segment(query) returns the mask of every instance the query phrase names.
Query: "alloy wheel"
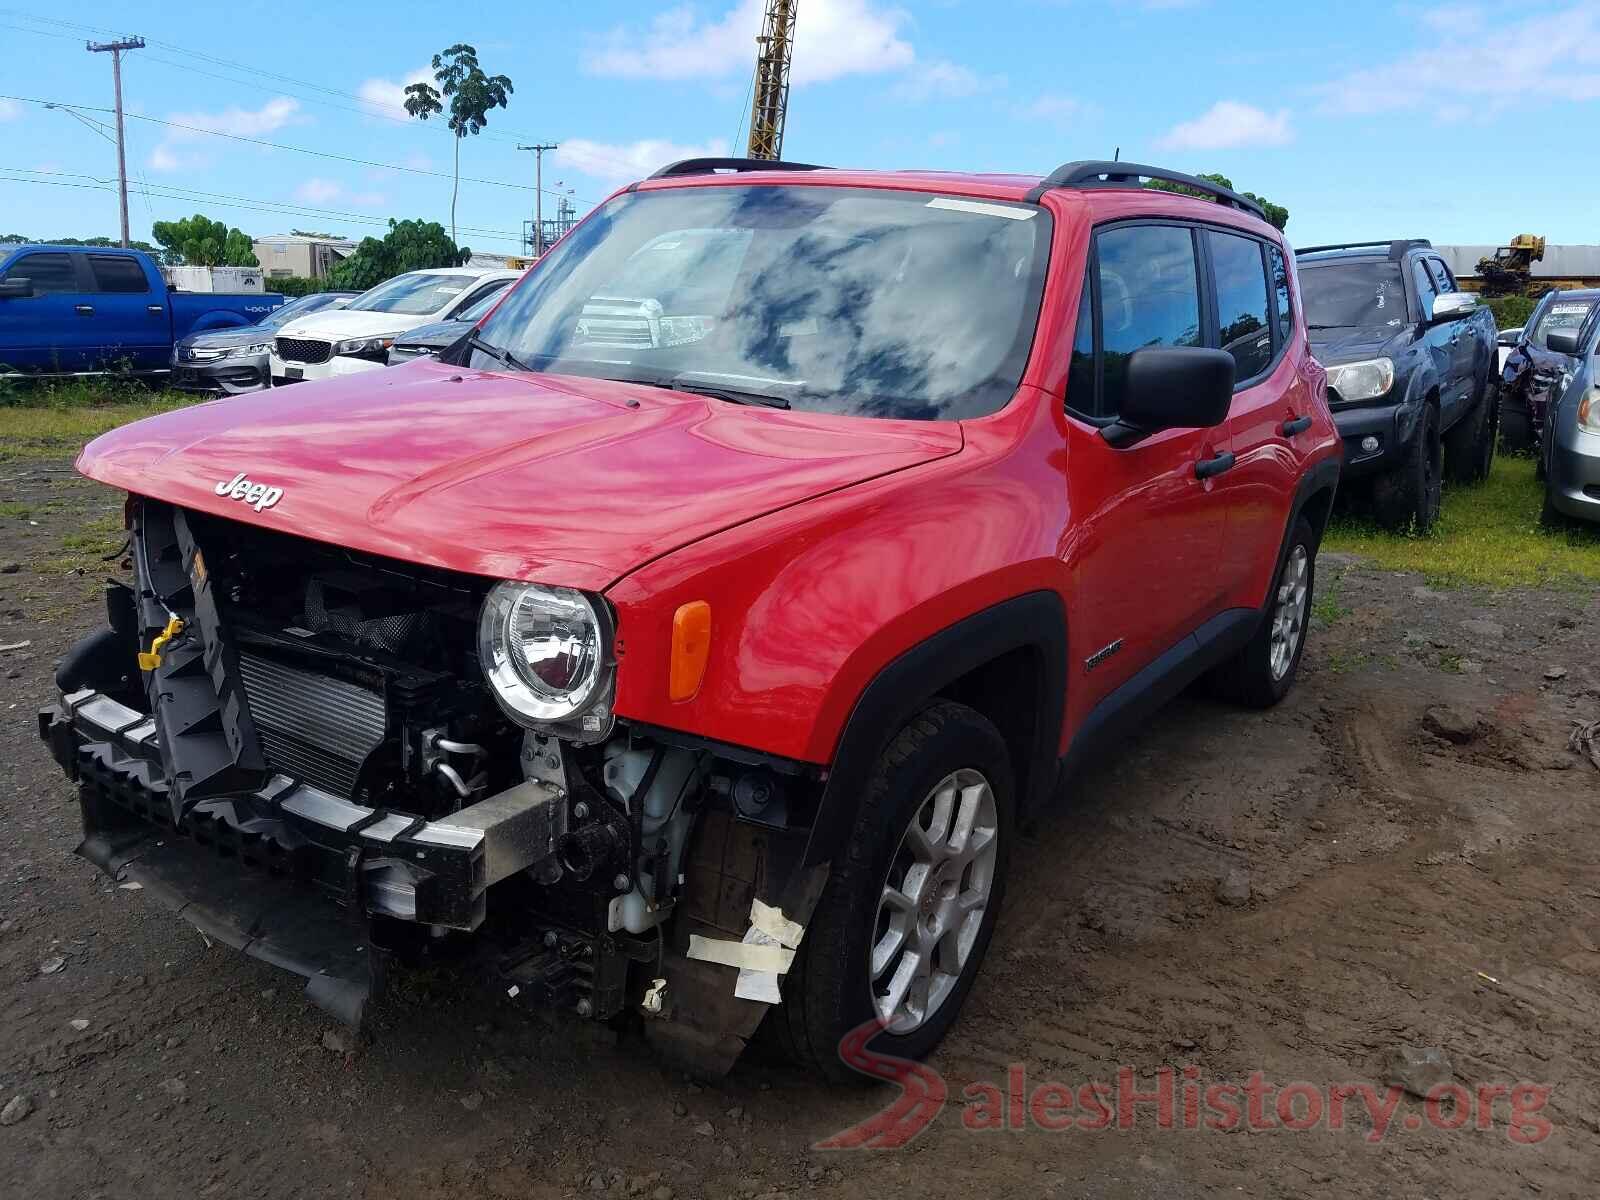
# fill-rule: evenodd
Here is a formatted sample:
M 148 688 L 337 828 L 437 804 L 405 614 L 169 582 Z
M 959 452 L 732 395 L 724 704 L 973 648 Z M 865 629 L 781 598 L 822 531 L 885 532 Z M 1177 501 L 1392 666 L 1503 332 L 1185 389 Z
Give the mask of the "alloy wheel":
M 1309 551 L 1303 543 L 1297 543 L 1292 549 L 1280 576 L 1273 615 L 1270 648 L 1270 666 L 1274 680 L 1282 680 L 1293 662 L 1303 636 L 1309 599 Z
M 965 768 L 949 774 L 933 788 L 918 807 L 901 838 L 881 892 L 867 968 L 873 1009 L 890 1033 L 901 1035 L 917 1030 L 951 998 L 970 960 L 991 897 L 998 846 L 999 820 L 995 797 L 988 778 L 975 769 Z

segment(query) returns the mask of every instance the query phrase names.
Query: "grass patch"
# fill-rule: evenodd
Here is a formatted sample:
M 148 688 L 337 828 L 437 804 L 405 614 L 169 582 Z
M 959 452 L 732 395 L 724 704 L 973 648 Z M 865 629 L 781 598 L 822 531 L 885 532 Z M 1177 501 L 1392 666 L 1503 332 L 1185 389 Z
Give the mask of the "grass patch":
M 1339 597 L 1343 577 L 1342 573 L 1332 576 L 1324 586 L 1318 586 L 1312 608 L 1312 617 L 1324 627 L 1329 627 L 1352 612 L 1351 608 L 1342 604 Z
M 13 387 L 0 398 L 0 462 L 27 459 L 71 457 L 89 440 L 124 424 L 191 404 L 195 398 L 173 391 L 156 391 L 117 381 L 72 381 L 57 385 Z
M 1322 543 L 1327 549 L 1359 555 L 1381 568 L 1422 573 L 1432 585 L 1470 584 L 1505 587 L 1553 584 L 1579 585 L 1600 580 L 1600 526 L 1547 529 L 1539 522 L 1544 486 L 1535 479 L 1532 459 L 1499 456 L 1489 479 L 1477 486 L 1446 485 L 1441 516 L 1432 535 L 1425 537 L 1383 531 L 1367 520 L 1345 513 L 1336 514 Z

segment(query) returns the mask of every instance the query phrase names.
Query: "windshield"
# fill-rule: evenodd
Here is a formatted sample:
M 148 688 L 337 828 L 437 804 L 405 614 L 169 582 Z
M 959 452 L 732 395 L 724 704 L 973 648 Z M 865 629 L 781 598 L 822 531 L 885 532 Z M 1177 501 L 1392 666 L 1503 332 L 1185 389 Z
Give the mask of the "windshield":
M 289 321 L 330 306 L 341 298 L 339 294 L 323 293 L 303 296 L 289 301 L 265 317 L 259 324 L 262 328 L 273 328 L 280 327 Z
M 1369 261 L 1301 265 L 1300 277 L 1307 322 L 1313 328 L 1344 328 L 1401 325 L 1407 320 L 1405 293 L 1399 266 L 1392 261 Z
M 483 325 L 481 337 L 532 370 L 585 375 L 773 398 L 797 409 L 901 419 L 956 419 L 996 411 L 1014 394 L 1027 357 L 1040 302 L 1050 231 L 1048 214 L 1035 206 L 856 188 L 728 185 L 623 194 L 606 203 L 553 251 Z M 471 365 L 500 367 L 492 356 L 476 348 Z
M 1561 331 L 1577 332 L 1595 303 L 1590 300 L 1563 300 L 1557 299 L 1539 319 L 1528 340 L 1542 348 L 1548 349 L 1548 337 L 1552 332 Z
M 374 287 L 356 298 L 347 307 L 347 311 L 368 311 L 404 315 L 426 315 L 435 313 L 449 304 L 476 282 L 474 277 L 417 272 L 400 275 Z

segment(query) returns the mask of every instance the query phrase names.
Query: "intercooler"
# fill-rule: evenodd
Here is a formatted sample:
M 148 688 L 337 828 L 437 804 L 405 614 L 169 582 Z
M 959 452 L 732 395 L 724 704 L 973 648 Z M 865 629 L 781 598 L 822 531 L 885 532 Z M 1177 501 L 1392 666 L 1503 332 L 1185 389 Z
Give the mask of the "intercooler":
M 368 755 L 382 743 L 386 729 L 386 707 L 380 690 L 309 671 L 242 649 L 238 659 L 242 684 L 267 764 L 274 770 L 344 798 L 355 799 L 359 772 Z

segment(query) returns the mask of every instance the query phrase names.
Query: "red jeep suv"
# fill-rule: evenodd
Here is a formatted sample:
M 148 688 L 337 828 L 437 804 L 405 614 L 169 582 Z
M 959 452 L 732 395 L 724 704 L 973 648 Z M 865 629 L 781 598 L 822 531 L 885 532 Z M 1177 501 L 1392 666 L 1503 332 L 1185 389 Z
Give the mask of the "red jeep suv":
M 1309 353 L 1291 257 L 1255 202 L 1208 182 L 1133 163 L 1072 162 L 1045 178 L 860 172 L 739 159 L 679 162 L 607 199 L 443 356 L 258 398 L 224 399 L 125 426 L 86 447 L 79 470 L 128 494 L 132 580 L 108 588 L 109 627 L 78 645 L 59 667 L 60 702 L 40 713 L 40 732 L 80 791 L 86 858 L 170 904 L 213 937 L 301 975 L 314 1002 L 359 1023 L 388 964 L 432 960 L 491 970 L 515 1001 L 547 1001 L 593 1020 L 638 1022 L 652 1042 L 704 1071 L 726 1069 L 762 1023 L 803 1062 L 838 1075 L 840 1039 L 877 1021 L 876 1050 L 913 1058 L 929 1052 L 955 1019 L 992 937 L 1019 822 L 1061 789 L 1082 758 L 1202 675 L 1245 705 L 1270 706 L 1291 687 L 1304 645 L 1316 554 L 1342 461 L 1321 370 Z

